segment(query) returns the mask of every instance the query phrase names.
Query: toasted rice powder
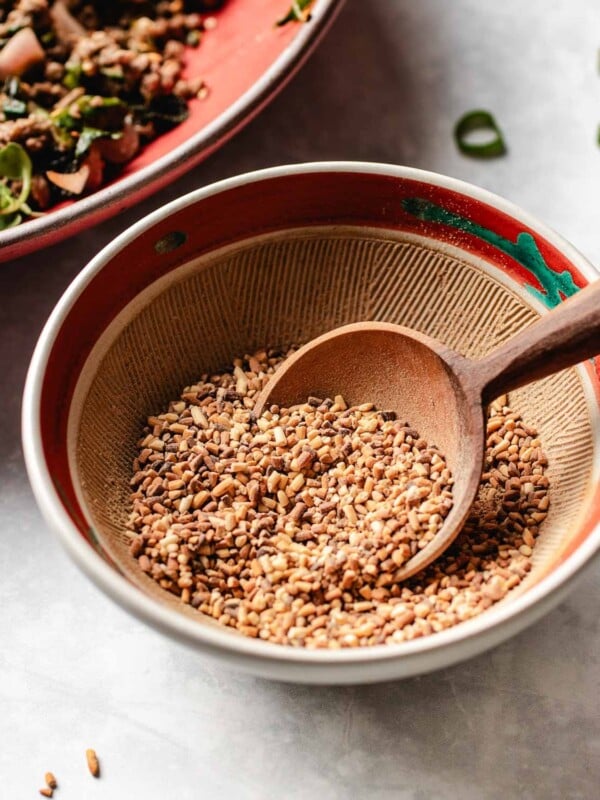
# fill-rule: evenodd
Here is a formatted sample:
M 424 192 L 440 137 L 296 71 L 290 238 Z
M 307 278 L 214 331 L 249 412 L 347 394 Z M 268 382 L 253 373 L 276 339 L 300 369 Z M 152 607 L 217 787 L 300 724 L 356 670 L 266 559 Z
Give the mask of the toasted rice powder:
M 488 408 L 485 465 L 477 498 L 466 525 L 454 544 L 433 564 L 408 580 L 398 581 L 394 575 L 406 561 L 433 538 L 452 505 L 452 478 L 442 453 L 392 412 L 376 409 L 370 403 L 348 409 L 343 397 L 313 399 L 287 410 L 273 406 L 258 419 L 252 414 L 256 396 L 287 354 L 269 349 L 235 360 L 230 370 L 203 377 L 162 413 L 149 418 L 134 461 L 130 515 L 131 551 L 142 571 L 188 605 L 247 636 L 287 645 L 330 649 L 406 641 L 446 629 L 483 612 L 521 583 L 531 569 L 532 550 L 549 505 L 545 458 L 537 435 L 501 397 Z

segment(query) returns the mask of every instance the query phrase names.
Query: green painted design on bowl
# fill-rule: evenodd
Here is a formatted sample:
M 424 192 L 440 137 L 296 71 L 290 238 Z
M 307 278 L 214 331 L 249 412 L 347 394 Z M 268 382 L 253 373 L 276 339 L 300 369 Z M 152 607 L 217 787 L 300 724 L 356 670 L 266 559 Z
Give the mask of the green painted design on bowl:
M 567 270 L 560 272 L 553 270 L 546 262 L 540 252 L 534 237 L 526 232 L 521 232 L 514 243 L 496 233 L 429 201 L 419 198 L 407 198 L 402 202 L 405 211 L 423 221 L 443 224 L 471 234 L 493 246 L 513 259 L 535 276 L 543 288 L 543 292 L 529 284 L 525 284 L 526 289 L 549 308 L 553 308 L 566 298 L 576 293 L 579 288 L 574 282 L 571 273 Z

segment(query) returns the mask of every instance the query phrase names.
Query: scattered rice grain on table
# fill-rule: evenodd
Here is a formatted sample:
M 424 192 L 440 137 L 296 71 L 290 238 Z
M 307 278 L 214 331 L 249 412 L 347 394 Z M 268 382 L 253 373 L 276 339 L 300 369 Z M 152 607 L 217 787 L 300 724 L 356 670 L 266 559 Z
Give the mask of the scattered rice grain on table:
M 543 472 L 547 462 L 535 432 L 500 398 L 489 407 L 486 460 L 478 497 L 463 533 L 441 558 L 413 578 L 398 582 L 394 573 L 435 535 L 452 504 L 452 478 L 442 453 L 419 437 L 408 423 L 368 404 L 348 409 L 343 398 L 311 398 L 290 410 L 273 407 L 258 420 L 252 413 L 256 396 L 286 354 L 272 350 L 235 360 L 231 371 L 203 376 L 163 413 L 149 418 L 135 461 L 132 481 L 131 550 L 141 569 L 167 590 L 214 619 L 247 635 L 277 643 L 314 648 L 337 648 L 399 642 L 438 632 L 481 613 L 522 581 L 530 570 L 533 546 L 548 508 L 548 480 Z
M 86 758 L 88 769 L 91 775 L 96 778 L 100 778 L 100 765 L 98 757 L 95 750 L 89 747 L 86 751 Z
M 56 778 L 52 772 L 47 772 L 45 775 L 45 780 L 47 787 L 53 790 L 57 788 L 58 784 Z

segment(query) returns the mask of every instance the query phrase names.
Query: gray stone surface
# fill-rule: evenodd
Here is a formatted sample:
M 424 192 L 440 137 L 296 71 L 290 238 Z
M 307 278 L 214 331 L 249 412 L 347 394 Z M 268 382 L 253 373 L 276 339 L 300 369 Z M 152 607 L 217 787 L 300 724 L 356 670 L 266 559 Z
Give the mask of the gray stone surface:
M 467 179 L 508 197 L 558 229 L 589 257 L 600 264 L 600 152 L 595 144 L 600 92 L 596 63 L 600 34 L 598 4 L 589 0 L 481 2 L 477 0 L 350 0 L 332 31 L 300 74 L 260 117 L 211 159 L 157 197 L 76 239 L 0 268 L 0 445 L 0 797 L 12 800 L 35 798 L 47 768 L 59 776 L 61 800 L 204 799 L 363 800 L 464 800 L 597 798 L 600 779 L 599 669 L 600 665 L 600 568 L 597 564 L 567 602 L 525 633 L 484 656 L 440 673 L 392 684 L 339 689 L 294 687 L 245 677 L 209 663 L 134 621 L 96 590 L 69 561 L 40 518 L 25 476 L 19 437 L 19 407 L 26 368 L 37 336 L 55 301 L 86 261 L 119 231 L 166 200 L 222 177 L 278 163 L 337 158 L 406 163 Z M 463 111 L 480 105 L 495 111 L 510 146 L 509 157 L 484 164 L 464 158 L 454 150 L 451 125 Z M 85 773 L 84 748 L 95 745 L 102 760 L 103 779 L 96 783 Z

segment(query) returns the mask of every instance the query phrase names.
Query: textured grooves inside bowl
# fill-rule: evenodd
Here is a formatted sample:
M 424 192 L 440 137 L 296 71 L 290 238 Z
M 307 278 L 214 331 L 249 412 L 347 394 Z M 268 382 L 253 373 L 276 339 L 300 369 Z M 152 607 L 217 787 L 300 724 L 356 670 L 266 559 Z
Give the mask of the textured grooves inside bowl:
M 337 228 L 282 233 L 251 240 L 181 267 L 178 272 L 160 280 L 119 315 L 92 353 L 76 389 L 70 420 L 71 463 L 82 484 L 82 501 L 102 550 L 135 584 L 164 602 L 204 620 L 141 573 L 128 553 L 124 524 L 128 511 L 129 480 L 136 443 L 147 415 L 158 412 L 201 374 L 229 364 L 232 358 L 268 344 L 300 343 L 344 323 L 372 319 L 402 324 L 423 331 L 468 356 L 479 357 L 534 320 L 538 313 L 519 295 L 469 257 L 462 257 L 406 234 Z M 576 523 L 589 483 L 594 453 L 592 428 L 583 383 L 577 370 L 569 370 L 511 394 L 511 405 L 538 429 L 550 461 L 551 507 L 536 549 L 532 574 L 518 591 L 523 591 L 555 565 L 578 532 Z

